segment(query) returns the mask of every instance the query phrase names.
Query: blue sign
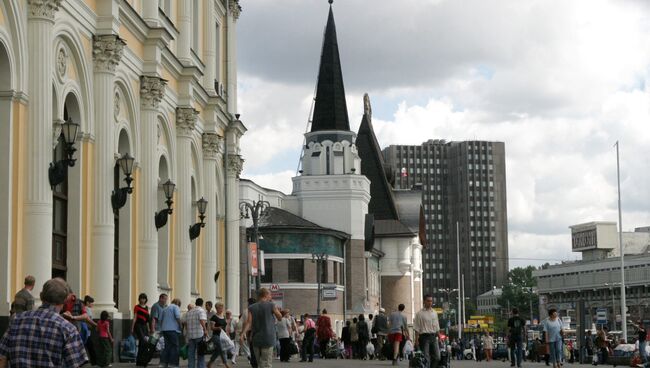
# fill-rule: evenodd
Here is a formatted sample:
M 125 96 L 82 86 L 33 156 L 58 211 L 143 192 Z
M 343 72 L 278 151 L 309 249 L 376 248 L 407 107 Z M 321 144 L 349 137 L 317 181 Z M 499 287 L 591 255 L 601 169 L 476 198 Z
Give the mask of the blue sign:
M 596 323 L 599 324 L 607 324 L 608 318 L 608 309 L 606 308 L 598 308 L 596 311 Z

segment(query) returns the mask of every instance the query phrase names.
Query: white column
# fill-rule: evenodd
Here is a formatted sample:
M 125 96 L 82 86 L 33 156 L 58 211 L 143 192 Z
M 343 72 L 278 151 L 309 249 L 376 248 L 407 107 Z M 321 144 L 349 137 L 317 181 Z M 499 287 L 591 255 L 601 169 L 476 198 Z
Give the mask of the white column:
M 178 59 L 184 64 L 190 64 L 191 62 L 190 52 L 192 39 L 192 26 L 191 22 L 192 14 L 192 7 L 191 0 L 179 0 L 178 7 L 178 19 L 179 35 L 176 43 Z
M 233 0 L 229 0 L 228 3 L 227 28 L 227 59 L 226 63 L 227 83 L 227 94 L 228 111 L 235 114 L 237 111 L 237 52 L 236 45 L 237 41 L 236 32 L 236 20 L 239 18 L 241 10 L 237 1 Z
M 147 0 L 142 2 L 143 19 L 147 22 L 148 25 L 154 27 L 158 26 L 159 21 L 158 16 L 158 0 Z
M 240 155 L 229 153 L 227 157 L 226 199 L 226 221 L 227 227 L 226 232 L 227 236 L 226 255 L 226 307 L 233 311 L 240 311 L 240 273 L 239 254 L 240 250 L 239 227 L 240 220 L 239 203 L 239 176 L 243 167 L 243 160 Z
M 197 111 L 190 107 L 176 108 L 176 123 L 177 145 L 176 155 L 177 159 L 176 165 L 177 169 L 177 193 L 174 211 L 176 218 L 174 257 L 175 267 L 173 285 L 173 295 L 181 299 L 184 307 L 191 301 L 191 272 L 196 271 L 191 268 L 191 243 L 189 238 L 188 229 L 193 223 L 194 218 L 192 213 L 191 192 L 191 170 L 192 166 L 191 151 L 191 142 L 194 135 L 197 116 Z
M 202 231 L 204 238 L 203 244 L 201 284 L 202 288 L 201 293 L 204 299 L 214 301 L 216 298 L 216 285 L 214 281 L 214 276 L 217 270 L 218 251 L 217 195 L 216 197 L 217 184 L 216 177 L 217 163 L 221 155 L 220 149 L 222 137 L 212 133 L 203 133 L 203 180 L 206 198 L 208 202 L 206 212 L 206 223 L 205 227 Z
M 158 237 L 155 226 L 154 215 L 158 208 L 157 198 L 158 186 L 158 155 L 157 118 L 159 111 L 159 104 L 164 94 L 166 82 L 163 78 L 148 76 L 141 76 L 141 122 L 140 127 L 141 137 L 141 156 L 140 160 L 141 172 L 138 185 L 138 195 L 140 203 L 139 230 L 138 256 L 137 260 L 138 284 L 137 291 L 146 293 L 151 300 L 155 300 L 158 290 Z
M 52 268 L 52 193 L 48 179 L 48 167 L 53 158 L 52 141 L 52 77 L 54 61 L 52 53 L 52 30 L 54 22 L 54 15 L 62 0 L 29 0 L 28 5 L 28 13 L 27 40 L 29 49 L 28 66 L 29 79 L 28 84 L 29 101 L 28 110 L 28 123 L 26 127 L 25 203 L 24 210 L 24 241 L 18 246 L 23 247 L 23 273 L 33 275 L 36 279 L 35 290 L 40 290 L 44 282 L 51 278 Z M 38 291 L 33 295 L 38 299 Z
M 216 36 L 216 25 L 214 17 L 214 1 L 208 1 L 205 3 L 204 24 L 204 62 L 206 64 L 203 84 L 205 89 L 209 92 L 216 92 L 214 88 L 215 72 L 215 63 L 218 67 L 218 62 L 216 59 Z
M 94 36 L 93 53 L 95 69 L 94 78 L 95 143 L 94 164 L 94 183 L 91 264 L 91 286 L 90 291 L 95 299 L 95 308 L 99 311 L 115 312 L 113 293 L 114 255 L 114 216 L 111 201 L 111 193 L 113 189 L 113 181 L 116 150 L 114 128 L 114 90 L 115 68 L 122 56 L 125 43 L 116 35 Z

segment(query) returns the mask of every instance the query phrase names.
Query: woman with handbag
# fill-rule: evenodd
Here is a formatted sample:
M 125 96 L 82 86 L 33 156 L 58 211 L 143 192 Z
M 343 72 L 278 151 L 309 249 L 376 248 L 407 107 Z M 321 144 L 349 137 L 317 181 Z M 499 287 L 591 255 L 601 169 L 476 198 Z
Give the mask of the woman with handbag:
M 213 351 L 209 361 L 207 367 L 211 368 L 215 360 L 220 357 L 226 368 L 230 368 L 227 357 L 227 351 L 222 348 L 221 341 L 221 333 L 225 334 L 225 329 L 227 325 L 227 320 L 224 314 L 224 305 L 220 302 L 216 304 L 216 312 L 210 321 L 213 334 L 210 343 L 210 347 Z

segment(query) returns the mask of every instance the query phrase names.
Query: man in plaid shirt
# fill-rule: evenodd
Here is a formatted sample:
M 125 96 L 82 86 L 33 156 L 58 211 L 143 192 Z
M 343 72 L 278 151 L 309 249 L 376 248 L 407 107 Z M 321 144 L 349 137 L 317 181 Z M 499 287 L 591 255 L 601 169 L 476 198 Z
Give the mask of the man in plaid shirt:
M 203 339 L 208 337 L 207 322 L 207 313 L 203 307 L 203 298 L 196 298 L 196 306 L 186 313 L 185 319 L 186 331 L 186 337 L 188 341 L 188 368 L 205 368 L 205 359 L 203 354 L 199 354 L 198 347 L 199 344 Z
M 48 281 L 44 284 L 40 297 L 43 303 L 39 309 L 22 313 L 17 315 L 0 341 L 0 368 L 5 368 L 9 365 L 13 368 L 66 367 L 79 367 L 87 363 L 88 359 L 80 336 L 74 325 L 67 321 L 59 314 L 70 291 L 69 287 L 63 279 L 56 278 Z

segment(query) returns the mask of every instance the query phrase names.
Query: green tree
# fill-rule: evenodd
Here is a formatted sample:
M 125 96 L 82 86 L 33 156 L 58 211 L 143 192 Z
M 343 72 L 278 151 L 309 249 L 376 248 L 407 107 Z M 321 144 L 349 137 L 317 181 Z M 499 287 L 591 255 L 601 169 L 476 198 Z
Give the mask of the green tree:
M 533 266 L 529 266 L 524 268 L 520 267 L 510 270 L 508 274 L 508 283 L 502 287 L 502 294 L 498 301 L 502 308 L 511 308 L 518 307 L 520 316 L 523 318 L 532 320 L 536 316 L 538 316 L 538 298 L 535 289 L 537 285 L 536 280 L 531 273 L 537 269 Z M 531 308 L 533 314 L 531 317 Z

